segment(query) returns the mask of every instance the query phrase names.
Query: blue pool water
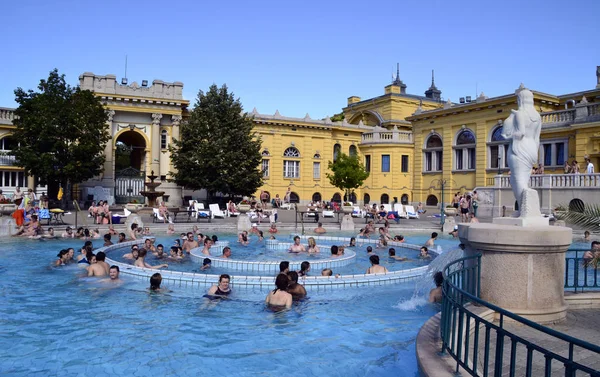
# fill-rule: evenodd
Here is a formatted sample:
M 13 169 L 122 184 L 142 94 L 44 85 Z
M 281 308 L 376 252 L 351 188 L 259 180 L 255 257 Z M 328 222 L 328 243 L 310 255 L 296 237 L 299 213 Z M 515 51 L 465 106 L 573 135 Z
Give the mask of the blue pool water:
M 175 287 L 168 293 L 150 293 L 145 282 L 124 277 L 122 286 L 115 286 L 82 276 L 77 266 L 49 267 L 60 249 L 67 247 L 82 247 L 83 240 L 53 240 L 49 241 L 0 239 L 0 350 L 0 375 L 5 376 L 93 376 L 144 376 L 251 375 L 278 376 L 290 374 L 324 376 L 419 376 L 415 355 L 415 338 L 419 327 L 439 309 L 425 302 L 423 297 L 413 298 L 415 283 L 311 293 L 309 298 L 286 312 L 274 313 L 264 308 L 265 291 L 234 292 L 231 300 L 211 304 L 203 297 L 204 291 Z M 95 247 L 103 243 L 97 239 Z

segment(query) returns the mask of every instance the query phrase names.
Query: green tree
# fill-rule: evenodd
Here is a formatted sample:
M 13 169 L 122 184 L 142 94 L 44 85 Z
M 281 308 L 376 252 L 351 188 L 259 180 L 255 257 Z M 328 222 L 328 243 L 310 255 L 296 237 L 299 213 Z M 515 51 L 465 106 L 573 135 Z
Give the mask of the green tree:
M 340 152 L 335 162 L 329 161 L 328 164 L 328 169 L 333 173 L 327 173 L 326 175 L 332 185 L 340 189 L 345 191 L 346 195 L 345 194 L 346 199 L 349 198 L 351 190 L 355 189 L 361 186 L 366 179 L 368 178 L 369 174 L 365 169 L 363 165 L 360 161 L 357 156 L 349 156 Z
M 345 114 L 343 112 L 339 112 L 341 113 L 335 114 L 330 118 L 332 122 L 333 122 L 343 121 L 345 118 Z
M 175 140 L 171 150 L 171 159 L 176 172 L 172 172 L 173 180 L 179 185 L 193 190 L 206 189 L 211 196 L 218 192 L 231 195 L 253 195 L 262 184 L 262 172 L 258 169 L 262 159 L 260 152 L 261 140 L 253 131 L 253 121 L 243 109 L 239 99 L 235 99 L 233 93 L 229 93 L 226 84 L 219 88 L 214 83 L 206 93 L 199 91 L 195 106 L 190 115 L 190 119 L 181 126 L 180 140 Z
M 25 91 L 20 87 L 15 90 L 16 102 L 20 105 L 15 111 L 16 118 L 13 123 L 16 127 L 13 137 L 19 146 L 10 153 L 15 156 L 17 166 L 22 166 L 27 174 L 37 176 L 42 183 L 58 183 L 64 188 L 63 209 L 69 201 L 69 185 L 79 183 L 98 175 L 102 170 L 105 159 L 104 148 L 110 137 L 106 124 L 107 115 L 101 102 L 92 92 L 67 85 L 64 75 L 59 75 L 58 70 L 54 69 L 46 80 L 42 79 L 38 86 L 39 92 L 31 90 Z

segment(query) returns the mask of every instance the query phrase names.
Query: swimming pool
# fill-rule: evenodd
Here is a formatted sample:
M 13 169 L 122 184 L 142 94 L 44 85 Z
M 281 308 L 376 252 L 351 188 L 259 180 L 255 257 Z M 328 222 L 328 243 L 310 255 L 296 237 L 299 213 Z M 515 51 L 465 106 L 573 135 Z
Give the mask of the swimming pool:
M 74 240 L 33 241 L 29 240 L 0 239 L 0 323 L 3 335 L 0 339 L 0 347 L 8 351 L 0 355 L 0 376 L 92 375 L 202 375 L 224 373 L 239 375 L 279 375 L 292 373 L 335 376 L 417 376 L 414 342 L 418 329 L 438 308 L 425 303 L 424 297 L 413 298 L 415 282 L 337 290 L 309 292 L 309 298 L 286 312 L 274 313 L 264 308 L 265 289 L 247 289 L 234 292 L 231 300 L 207 305 L 203 290 L 177 285 L 169 286 L 171 293 L 149 293 L 146 281 L 123 276 L 124 284 L 117 287 L 83 277 L 75 265 L 58 268 L 49 267 L 58 251 L 65 247 L 80 247 L 84 241 Z

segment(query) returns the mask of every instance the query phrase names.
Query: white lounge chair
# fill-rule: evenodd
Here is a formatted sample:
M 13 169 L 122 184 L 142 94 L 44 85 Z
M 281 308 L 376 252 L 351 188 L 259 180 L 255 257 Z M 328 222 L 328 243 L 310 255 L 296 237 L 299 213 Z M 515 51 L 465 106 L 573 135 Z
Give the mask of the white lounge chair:
M 282 209 L 290 210 L 292 208 L 292 204 L 290 203 L 282 203 L 280 207 Z
M 415 210 L 413 206 L 406 205 L 405 207 L 408 218 L 413 218 L 418 219 L 419 217 L 419 215 Z
M 335 215 L 333 210 L 323 210 L 322 213 L 323 218 L 333 218 Z
M 153 222 L 155 222 L 159 221 L 164 222 L 165 218 L 160 215 L 160 212 L 158 208 L 153 208 Z
M 353 211 L 351 215 L 353 217 L 361 218 L 364 217 L 363 211 L 361 210 L 359 206 L 354 206 L 353 209 Z
M 210 212 L 211 210 L 212 216 L 213 218 L 217 217 L 220 218 L 224 218 L 226 217 L 226 213 L 220 209 L 218 204 L 210 204 L 209 207 Z
M 409 218 L 407 213 L 405 212 L 403 204 L 397 203 L 395 204 L 394 205 L 394 211 L 396 211 L 397 212 L 399 217 L 402 218 L 408 219 Z
M 385 211 L 387 212 L 391 212 L 392 210 L 392 205 L 390 204 L 382 204 L 384 208 Z
M 201 218 L 205 218 L 210 217 L 210 212 L 204 208 L 204 205 L 205 204 L 196 202 L 194 205 L 196 211 L 194 215 L 196 219 L 200 216 Z

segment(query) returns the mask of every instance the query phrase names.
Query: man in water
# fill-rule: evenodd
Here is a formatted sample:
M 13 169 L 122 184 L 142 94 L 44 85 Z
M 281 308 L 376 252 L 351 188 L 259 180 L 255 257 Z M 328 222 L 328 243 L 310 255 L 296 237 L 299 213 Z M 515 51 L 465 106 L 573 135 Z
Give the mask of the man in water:
M 424 246 L 422 248 L 421 246 L 419 258 L 424 259 L 431 259 L 431 255 L 428 252 L 428 248 Z
M 314 229 L 314 233 L 318 234 L 322 234 L 326 233 L 326 229 L 324 228 L 323 227 L 321 222 L 319 222 L 317 228 Z
M 227 246 L 223 248 L 222 258 L 229 259 L 231 256 L 231 251 L 230 247 Z
M 104 240 L 104 244 L 103 245 L 104 247 L 113 245 L 113 244 L 111 240 L 111 235 L 108 233 L 103 236 Z
M 231 290 L 229 286 L 230 282 L 230 275 L 226 274 L 220 275 L 218 285 L 214 285 L 208 290 L 207 295 L 211 296 L 215 296 L 223 298 L 231 294 Z
M 307 252 L 304 246 L 300 243 L 300 237 L 298 236 L 296 236 L 292 239 L 294 240 L 294 244 L 289 247 L 288 252 L 293 253 Z
M 210 258 L 204 258 L 202 268 L 201 266 L 201 270 L 206 270 L 210 268 L 212 262 Z
M 434 303 L 441 303 L 442 301 L 443 296 L 442 292 L 443 276 L 442 272 L 439 271 L 435 273 L 433 277 L 436 288 L 435 288 L 430 291 L 429 298 L 429 302 Z
M 164 247 L 162 244 L 158 244 L 156 247 L 156 251 L 152 254 L 155 255 L 157 259 L 161 259 L 167 257 L 164 253 Z
M 210 255 L 210 249 L 212 244 L 212 240 L 211 239 L 207 237 L 204 241 L 204 246 L 202 252 L 205 255 Z
M 431 247 L 435 246 L 434 245 L 434 243 L 438 236 L 438 234 L 437 232 L 433 232 L 431 235 L 431 238 L 426 242 L 424 246 Z
M 120 270 L 118 266 L 114 265 L 110 267 L 109 272 L 109 276 L 111 281 L 115 282 L 120 281 L 119 277 L 120 273 Z
M 283 261 L 281 262 L 280 263 L 280 267 L 279 265 L 280 270 L 280 274 L 287 274 L 289 271 L 289 261 Z
M 152 239 L 146 238 L 144 242 L 144 248 L 149 252 L 153 252 L 153 254 L 156 250 L 156 249 L 152 241 Z
M 90 265 L 88 269 L 88 278 L 93 276 L 98 277 L 104 277 L 109 275 L 109 271 L 110 267 L 105 261 L 105 252 L 98 252 L 96 256 L 96 263 Z
M 63 232 L 62 234 L 62 238 L 74 238 L 74 233 L 72 232 L 72 228 L 68 226 L 65 230 L 64 234 Z
M 118 236 L 118 243 L 126 242 L 126 237 L 125 233 L 119 233 Z
M 184 251 L 188 253 L 193 249 L 199 247 L 198 242 L 194 240 L 194 235 L 191 231 L 187 233 L 187 238 L 184 242 L 182 247 Z
M 293 300 L 298 300 L 304 298 L 307 294 L 306 290 L 303 285 L 298 283 L 298 279 L 299 275 L 296 271 L 288 271 L 287 275 L 290 281 L 287 290 L 287 292 L 291 294 Z
M 405 261 L 409 258 L 405 257 L 396 256 L 396 253 L 395 248 L 389 248 L 388 253 L 390 258 L 391 258 L 398 261 Z

